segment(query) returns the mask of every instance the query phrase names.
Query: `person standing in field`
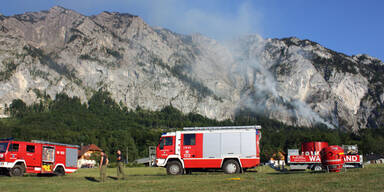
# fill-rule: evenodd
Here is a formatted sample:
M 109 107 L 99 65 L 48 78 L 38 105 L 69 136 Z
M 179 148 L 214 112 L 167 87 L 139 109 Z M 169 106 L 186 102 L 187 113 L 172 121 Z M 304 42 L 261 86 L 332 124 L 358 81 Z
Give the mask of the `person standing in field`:
M 125 179 L 125 176 L 123 168 L 124 168 L 123 158 L 122 154 L 120 150 L 117 150 L 117 178 L 120 179 L 121 179 L 120 176 L 122 176 L 122 179 Z
M 100 180 L 101 182 L 105 182 L 106 176 L 106 169 L 109 162 L 109 161 L 104 151 L 103 150 L 100 154 L 100 161 L 99 165 L 100 171 Z

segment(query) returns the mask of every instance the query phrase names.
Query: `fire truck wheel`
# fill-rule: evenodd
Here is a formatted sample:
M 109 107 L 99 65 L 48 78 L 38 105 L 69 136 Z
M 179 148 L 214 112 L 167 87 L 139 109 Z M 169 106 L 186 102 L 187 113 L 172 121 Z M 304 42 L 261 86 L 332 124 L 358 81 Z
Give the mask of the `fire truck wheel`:
M 64 176 L 65 175 L 65 171 L 63 167 L 60 166 L 56 168 L 54 172 L 57 176 Z
M 167 168 L 166 166 L 167 174 L 172 175 L 178 175 L 182 174 L 183 170 L 181 165 L 180 162 L 176 161 L 172 161 L 168 163 L 167 164 Z
M 237 161 L 232 159 L 225 161 L 224 166 L 223 164 L 223 169 L 226 174 L 232 174 L 239 173 L 240 171 L 240 167 Z
M 11 176 L 22 176 L 24 173 L 24 167 L 21 165 L 15 165 L 14 167 L 10 169 L 9 174 Z
M 320 165 L 316 165 L 313 169 L 315 171 L 322 171 L 322 167 Z

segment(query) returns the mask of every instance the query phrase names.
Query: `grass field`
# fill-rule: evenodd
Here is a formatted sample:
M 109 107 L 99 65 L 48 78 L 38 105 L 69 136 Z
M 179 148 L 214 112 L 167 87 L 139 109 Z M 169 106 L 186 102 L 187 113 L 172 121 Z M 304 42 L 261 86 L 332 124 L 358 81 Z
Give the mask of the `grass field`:
M 35 175 L 29 175 L 22 177 L 14 177 L 0 176 L 0 192 L 13 191 L 47 191 L 52 192 L 56 191 L 81 192 L 90 191 L 94 192 L 103 191 L 154 191 L 158 192 L 167 191 L 173 191 L 177 192 L 188 191 L 208 192 L 221 191 L 266 191 L 270 192 L 275 191 L 287 191 L 291 192 L 298 191 L 362 191 L 384 191 L 384 166 L 380 165 L 372 165 L 362 169 L 349 169 L 345 172 L 337 173 L 290 172 L 286 173 L 277 172 L 267 167 L 260 167 L 247 173 L 234 175 L 227 175 L 221 172 L 209 173 L 202 173 L 198 172 L 191 175 L 171 176 L 166 176 L 164 168 L 149 168 L 145 167 L 137 168 L 126 168 L 125 170 L 128 175 L 126 180 L 116 180 L 116 169 L 112 168 L 108 169 L 108 180 L 104 183 L 99 183 L 99 174 L 98 169 L 81 169 L 75 173 L 61 177 L 39 177 Z

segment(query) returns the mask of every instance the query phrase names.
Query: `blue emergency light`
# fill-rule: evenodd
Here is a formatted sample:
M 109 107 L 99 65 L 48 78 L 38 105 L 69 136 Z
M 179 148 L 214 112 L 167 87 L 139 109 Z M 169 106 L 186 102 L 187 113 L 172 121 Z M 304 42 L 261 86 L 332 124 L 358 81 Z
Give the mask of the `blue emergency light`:
M 1 138 L 0 141 L 11 141 L 15 139 L 12 137 L 8 138 Z

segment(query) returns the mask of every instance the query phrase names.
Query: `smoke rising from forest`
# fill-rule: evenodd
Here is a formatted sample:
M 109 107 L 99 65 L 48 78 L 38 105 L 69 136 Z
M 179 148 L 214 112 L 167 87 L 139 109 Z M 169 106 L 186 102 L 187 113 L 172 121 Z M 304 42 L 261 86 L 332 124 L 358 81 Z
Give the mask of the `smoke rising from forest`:
M 291 117 L 295 119 L 304 119 L 312 125 L 319 123 L 324 124 L 330 128 L 335 128 L 334 125 L 326 121 L 317 113 L 304 101 L 294 97 L 294 95 L 287 95 L 282 91 L 276 78 L 276 75 L 272 73 L 270 67 L 272 67 L 273 63 L 267 63 L 267 61 L 259 57 L 265 49 L 265 40 L 258 35 L 255 35 L 258 47 L 249 48 L 243 43 L 239 43 L 239 41 L 232 41 L 226 44 L 227 47 L 234 56 L 235 60 L 235 64 L 241 72 L 248 83 L 247 88 L 248 90 L 244 92 L 242 105 L 258 113 L 263 114 L 279 113 L 283 111 L 290 113 Z M 295 62 L 309 62 L 303 59 L 301 52 L 296 54 L 301 56 Z

